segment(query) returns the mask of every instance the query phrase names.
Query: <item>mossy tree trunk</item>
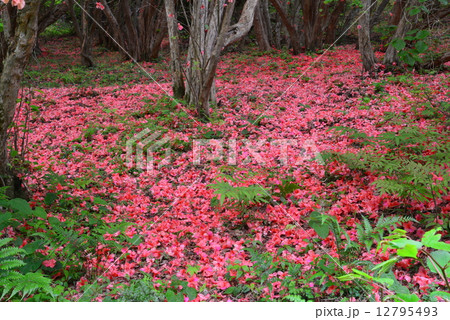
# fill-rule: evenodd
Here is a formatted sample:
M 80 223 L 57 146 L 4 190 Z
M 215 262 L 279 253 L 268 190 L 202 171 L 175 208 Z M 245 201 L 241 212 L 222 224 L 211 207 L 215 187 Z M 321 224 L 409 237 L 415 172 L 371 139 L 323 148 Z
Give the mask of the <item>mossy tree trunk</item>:
M 363 66 L 364 71 L 371 73 L 374 71 L 375 64 L 376 62 L 373 48 L 371 43 L 370 32 L 370 12 L 371 0 L 363 0 L 363 5 L 362 12 L 361 16 L 359 20 L 358 33 L 358 37 L 359 49 L 361 54 Z
M 17 192 L 17 184 L 14 183 L 15 179 L 13 170 L 10 166 L 8 159 L 8 150 L 7 146 L 8 140 L 7 132 L 15 113 L 16 105 L 21 82 L 25 67 L 32 53 L 35 44 L 38 27 L 38 14 L 41 0 L 28 0 L 25 8 L 16 12 L 17 16 L 13 17 L 10 13 L 14 11 L 9 3 L 8 10 L 4 10 L 2 18 L 5 25 L 4 34 L 8 47 L 2 63 L 3 67 L 0 79 L 0 182 L 0 186 L 9 186 L 8 194 L 14 196 Z
M 190 38 L 188 53 L 188 65 L 186 75 L 187 80 L 186 99 L 190 105 L 195 106 L 198 112 L 199 117 L 204 118 L 209 118 L 209 102 L 216 102 L 215 93 L 215 76 L 217 67 L 223 48 L 239 40 L 248 33 L 253 24 L 255 10 L 259 0 L 247 0 L 244 5 L 237 23 L 231 25 L 231 19 L 234 11 L 235 1 L 219 0 L 210 1 L 206 0 L 193 0 L 191 6 L 191 19 L 186 19 L 191 21 L 189 26 Z

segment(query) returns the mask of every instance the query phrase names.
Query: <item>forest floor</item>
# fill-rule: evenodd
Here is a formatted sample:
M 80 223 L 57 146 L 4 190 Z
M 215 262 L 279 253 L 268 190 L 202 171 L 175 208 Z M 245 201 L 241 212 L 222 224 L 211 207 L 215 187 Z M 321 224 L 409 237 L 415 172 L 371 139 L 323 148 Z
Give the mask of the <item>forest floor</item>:
M 405 229 L 411 239 L 420 239 L 426 230 L 421 221 L 434 214 L 437 206 L 444 217 L 450 212 L 450 196 L 444 194 L 435 201 L 406 201 L 392 194 L 381 194 L 373 184 L 378 175 L 362 170 L 354 170 L 326 156 L 331 152 L 356 152 L 365 146 L 347 135 L 339 135 L 332 127 L 348 127 L 371 136 L 413 127 L 425 130 L 432 125 L 446 135 L 448 128 L 426 112 L 435 103 L 448 101 L 449 73 L 379 73 L 376 78 L 365 77 L 361 72 L 359 53 L 352 45 L 334 48 L 322 55 L 312 54 L 291 55 L 281 50 L 263 54 L 253 47 L 242 53 L 225 53 L 217 73 L 217 106 L 213 108 L 210 123 L 199 122 L 193 110 L 170 100 L 170 76 L 166 61 L 141 64 L 148 75 L 133 63 L 120 61 L 118 55 L 99 48 L 95 50 L 96 69 L 80 67 L 76 38 L 63 38 L 40 43 L 44 53 L 33 60 L 26 73 L 23 97 L 29 97 L 29 111 L 23 104 L 21 119 L 28 117 L 28 137 L 24 178 L 33 193 L 33 201 L 62 222 L 74 219 L 73 230 L 87 234 L 96 223 L 85 223 L 92 215 L 117 229 L 102 232 L 95 230 L 106 241 L 75 257 L 83 261 L 82 273 L 70 275 L 62 269 L 62 256 L 58 251 L 45 252 L 49 261 L 61 262 L 47 270 L 55 279 L 72 276 L 75 290 L 70 298 L 106 300 L 119 295 L 116 289 L 143 278 L 153 281 L 156 295 L 165 287 L 166 298 L 202 301 L 249 301 L 262 300 L 356 301 L 381 300 L 390 292 L 381 284 L 337 280 L 354 268 L 363 269 L 387 260 L 393 251 L 379 251 L 375 242 L 365 245 L 357 231 L 365 216 L 373 225 L 383 216 L 411 217 L 420 222 L 403 220 L 396 226 Z M 431 290 L 443 290 L 444 283 L 439 277 L 411 259 L 404 259 L 394 265 L 392 278 L 422 299 Z M 127 165 L 127 141 L 146 129 L 144 153 L 153 152 L 154 162 L 149 170 Z M 341 227 L 320 238 L 313 222 L 316 213 L 334 217 Z M 234 192 L 221 204 L 214 190 L 234 187 Z M 217 144 L 223 146 L 223 154 L 210 155 Z M 128 143 L 133 150 L 137 144 Z

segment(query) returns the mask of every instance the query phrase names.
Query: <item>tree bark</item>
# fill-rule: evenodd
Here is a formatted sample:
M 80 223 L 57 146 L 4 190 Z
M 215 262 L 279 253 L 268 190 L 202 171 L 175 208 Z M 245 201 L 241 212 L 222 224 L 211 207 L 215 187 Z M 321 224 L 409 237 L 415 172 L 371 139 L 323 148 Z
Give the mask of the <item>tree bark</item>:
M 263 51 L 270 51 L 271 49 L 269 38 L 263 20 L 263 15 L 261 6 L 261 2 L 256 8 L 255 12 L 254 23 L 254 28 L 257 41 L 260 50 Z
M 271 4 L 273 5 L 280 17 L 282 22 L 289 34 L 293 50 L 293 54 L 296 55 L 300 54 L 301 50 L 300 38 L 298 33 L 295 27 L 290 21 L 286 13 L 278 2 L 278 0 L 270 0 Z
M 185 87 L 184 83 L 183 70 L 181 64 L 181 60 L 179 44 L 178 40 L 179 38 L 178 32 L 178 28 L 176 16 L 175 4 L 174 0 L 165 0 L 165 8 L 166 14 L 167 26 L 169 37 L 170 52 L 171 60 L 170 64 L 173 84 L 172 85 L 173 90 L 173 94 L 175 98 L 180 99 L 184 97 L 185 93 Z
M 442 66 L 446 63 L 450 61 L 450 52 L 447 52 L 431 60 L 426 62 L 421 65 L 421 68 L 426 69 L 433 69 L 438 68 Z
M 140 49 L 141 51 L 139 55 L 141 61 L 151 61 L 157 59 L 163 39 L 167 34 L 167 26 L 165 10 L 160 10 L 162 7 L 162 0 L 144 0 L 141 5 L 138 15 L 137 22 L 139 34 Z
M 12 36 L 8 42 L 8 48 L 6 56 L 3 62 L 3 69 L 0 78 L 0 186 L 10 186 L 8 195 L 13 195 L 18 190 L 14 190 L 14 175 L 12 170 L 9 165 L 7 147 L 7 134 L 8 128 L 13 120 L 15 112 L 17 100 L 24 69 L 31 55 L 36 39 L 38 28 L 38 14 L 41 0 L 28 0 L 24 9 L 20 10 L 17 17 L 17 22 L 14 29 L 8 30 Z M 5 13 L 10 19 L 9 13 Z M 8 7 L 12 6 L 9 3 Z
M 388 4 L 389 4 L 390 0 L 383 0 L 378 6 L 374 14 L 372 15 L 370 23 L 371 27 L 371 29 L 378 23 L 379 23 L 383 12 Z
M 392 14 L 391 18 L 389 22 L 390 25 L 395 25 L 397 26 L 400 22 L 401 18 L 402 18 L 405 7 L 408 1 L 409 0 L 396 0 L 393 7 Z
M 82 33 L 81 56 L 81 63 L 85 66 L 91 68 L 95 66 L 95 64 L 92 55 L 92 25 L 91 19 L 87 15 L 90 11 L 90 1 L 86 0 L 84 4 L 84 9 L 82 12 Z
M 45 8 L 45 10 L 41 7 L 39 14 L 38 23 L 38 35 L 44 31 L 47 27 L 53 24 L 61 18 L 68 10 L 68 5 L 64 2 L 57 4 L 56 5 L 54 0 Z
M 107 0 L 101 0 L 102 3 L 104 7 L 103 11 L 106 17 L 109 24 L 109 27 L 112 31 L 112 36 L 114 40 L 115 45 L 117 48 L 122 54 L 124 58 L 124 59 L 128 59 L 128 55 L 122 50 L 126 48 L 126 44 L 123 38 L 123 37 L 120 26 L 117 20 L 107 2 Z
M 375 57 L 370 37 L 370 10 L 371 0 L 363 0 L 363 12 L 361 15 L 359 22 L 358 31 L 359 49 L 361 54 L 363 66 L 364 71 L 371 73 L 374 71 L 375 61 Z
M 391 42 L 395 39 L 400 39 L 404 38 L 409 28 L 408 19 L 406 11 L 408 5 L 408 0 L 402 7 L 402 11 L 400 15 L 401 17 L 399 21 L 394 35 L 391 40 Z M 384 57 L 383 64 L 387 66 L 390 66 L 394 64 L 399 62 L 398 58 L 397 51 L 392 44 L 389 44 Z
M 223 48 L 240 39 L 247 34 L 253 24 L 255 9 L 259 0 L 247 0 L 243 8 L 237 24 L 231 25 L 231 20 L 234 9 L 235 1 L 229 2 L 225 0 L 193 0 L 191 7 L 191 19 L 185 19 L 191 22 L 189 26 L 190 38 L 188 53 L 188 68 L 186 74 L 187 84 L 187 88 L 185 97 L 189 104 L 196 107 L 198 114 L 201 118 L 209 118 L 209 101 L 215 101 L 215 75 L 221 52 Z
M 140 55 L 141 49 L 140 51 L 138 36 L 136 28 L 133 22 L 132 15 L 130 7 L 130 4 L 128 0 L 120 0 L 120 10 L 122 14 L 125 33 L 124 39 L 126 43 L 126 47 L 125 47 L 134 60 L 140 61 Z
M 342 0 L 339 0 L 334 9 L 330 15 L 330 17 L 325 28 L 325 42 L 328 44 L 333 44 L 336 39 L 336 31 L 340 16 L 344 12 L 346 5 L 346 0 L 340 1 Z
M 227 46 L 239 40 L 246 35 L 247 35 L 253 25 L 255 10 L 260 0 L 247 0 L 244 5 L 239 20 L 236 24 L 232 25 L 227 28 L 228 30 L 224 36 L 224 46 Z M 229 2 L 227 6 L 231 6 Z M 224 18 L 224 22 L 226 21 Z M 231 16 L 230 19 L 231 22 Z
M 73 0 L 68 0 L 68 11 L 70 16 L 72 20 L 72 23 L 75 30 L 75 34 L 76 34 L 80 41 L 80 45 L 82 42 L 83 36 L 81 30 L 80 25 L 75 13 L 74 8 L 74 4 Z
M 310 51 L 314 51 L 322 47 L 322 33 L 320 12 L 319 10 L 324 1 L 321 0 L 302 0 L 303 21 L 304 25 L 305 45 L 306 49 Z
M 264 26 L 266 30 L 266 34 L 268 35 L 269 42 L 272 47 L 274 45 L 273 32 L 272 27 L 269 10 L 268 4 L 268 0 L 260 0 L 261 14 L 262 23 Z
M 0 32 L 0 73 L 2 72 L 3 68 L 3 62 L 6 57 L 7 53 L 8 46 L 7 41 L 3 33 L 4 32 Z

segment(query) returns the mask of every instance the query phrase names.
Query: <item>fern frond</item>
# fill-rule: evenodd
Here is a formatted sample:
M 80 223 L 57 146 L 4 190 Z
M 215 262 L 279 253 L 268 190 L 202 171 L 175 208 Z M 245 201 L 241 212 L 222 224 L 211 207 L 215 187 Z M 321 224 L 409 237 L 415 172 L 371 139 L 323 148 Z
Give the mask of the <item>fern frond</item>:
M 301 296 L 295 295 L 287 295 L 289 296 L 285 296 L 284 299 L 285 299 L 292 302 L 306 302 L 306 300 L 304 300 Z
M 9 257 L 14 256 L 21 253 L 24 253 L 24 250 L 16 247 L 8 247 L 6 248 L 0 249 L 0 260 Z
M 4 239 L 0 239 L 0 247 L 3 247 L 4 246 L 13 240 L 12 238 L 2 238 Z
M 8 295 L 8 300 L 12 299 L 15 295 L 16 296 L 20 291 L 22 298 L 40 290 L 44 291 L 48 293 L 52 293 L 52 289 L 50 285 L 51 280 L 47 278 L 43 275 L 39 273 L 26 273 L 28 274 L 22 275 L 18 278 L 10 279 L 6 279 L 2 284 L 3 290 L 2 295 L 0 298 L 1 299 L 7 295 Z
M 22 261 L 17 259 L 11 259 L 9 260 L 4 260 L 0 261 L 0 272 L 3 270 L 9 270 L 18 268 L 23 266 L 26 264 Z

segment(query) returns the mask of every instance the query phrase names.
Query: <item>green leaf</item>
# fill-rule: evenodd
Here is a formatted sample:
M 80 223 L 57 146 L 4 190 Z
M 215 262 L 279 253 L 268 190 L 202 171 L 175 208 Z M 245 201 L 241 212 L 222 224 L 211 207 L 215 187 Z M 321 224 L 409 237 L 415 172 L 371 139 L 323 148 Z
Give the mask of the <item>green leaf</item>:
M 44 199 L 44 203 L 48 206 L 52 205 L 54 202 L 58 197 L 58 195 L 57 194 L 52 192 L 48 192 L 45 197 Z
M 13 240 L 12 238 L 2 238 L 4 239 L 0 239 L 0 247 L 4 246 Z
M 394 296 L 394 297 L 397 302 L 417 302 L 420 300 L 418 296 L 414 294 L 399 293 Z
M 224 294 L 233 294 L 237 288 L 235 287 L 231 287 L 227 288 L 224 292 Z
M 192 300 L 196 299 L 197 295 L 197 291 L 193 288 L 189 287 L 187 287 L 184 291 L 188 297 L 190 299 L 188 300 Z
M 406 47 L 406 42 L 402 39 L 397 39 L 399 38 L 395 39 L 391 42 L 391 44 L 397 51 L 401 51 L 402 50 Z
M 61 226 L 61 221 L 58 219 L 54 217 L 49 217 L 48 220 L 51 226 L 53 227 L 57 227 Z
M 442 267 L 445 268 L 445 272 L 447 276 L 450 276 L 450 266 L 448 266 L 448 265 L 450 261 L 450 253 L 446 251 L 438 250 L 439 251 L 435 251 L 430 254 L 433 259 Z M 429 267 L 430 271 L 435 273 L 442 274 L 441 270 L 435 266 L 434 262 L 430 259 L 432 258 L 427 258 L 427 266 Z
M 0 249 L 0 259 L 5 259 L 3 258 L 11 257 L 24 252 L 22 249 L 15 247 L 5 247 L 7 248 Z M 0 260 L 0 268 L 2 264 L 2 263 Z
M 402 248 L 397 250 L 397 254 L 403 257 L 408 257 L 415 258 L 416 260 L 417 256 L 418 250 L 416 246 L 411 244 L 406 244 L 405 247 Z
M 402 238 L 400 239 L 393 240 L 389 242 L 389 245 L 395 249 L 400 249 L 405 248 L 406 245 L 412 245 L 416 247 L 417 249 L 421 249 L 422 247 L 423 246 L 421 242 L 416 241 L 408 239 Z
M 9 203 L 10 208 L 17 212 L 22 214 L 24 218 L 26 218 L 33 214 L 33 210 L 31 208 L 29 204 L 26 200 L 20 198 L 17 198 L 10 200 Z
M 176 297 L 175 293 L 171 290 L 169 289 L 166 293 L 165 295 L 168 302 L 176 302 Z
M 36 217 L 38 217 L 44 219 L 44 220 L 47 219 L 47 214 L 43 208 L 42 207 L 38 207 L 33 211 L 33 215 Z
M 319 236 L 319 237 L 324 238 L 328 237 L 330 231 L 330 227 L 327 221 L 327 219 L 330 217 L 328 216 L 320 213 L 316 211 L 315 211 L 311 213 L 308 223 L 310 227 L 314 229 Z
M 361 276 L 354 274 L 348 274 L 341 276 L 337 277 L 337 279 L 344 282 L 347 281 L 352 281 L 356 279 L 361 279 Z
M 432 229 L 424 234 L 422 237 L 422 242 L 425 246 L 429 246 L 429 244 L 437 242 L 441 239 L 441 235 L 440 234 L 436 234 L 437 230 L 436 229 Z
M 436 297 L 440 297 L 448 301 L 450 301 L 450 293 L 441 291 L 435 291 L 431 293 L 430 292 L 430 297 L 432 301 L 437 301 Z
M 310 221 L 309 224 L 309 226 L 315 230 L 315 232 L 320 236 L 318 237 L 324 238 L 328 237 L 330 230 L 330 229 L 327 223 L 323 224 L 319 222 Z
M 35 251 L 39 249 L 43 249 L 45 241 L 43 240 L 37 240 L 30 243 L 29 243 L 23 247 L 23 250 L 28 254 L 34 253 Z
M 365 278 L 369 279 L 373 279 L 373 277 L 366 273 L 357 269 L 353 268 L 352 270 L 354 273 L 359 275 Z
M 393 258 L 376 265 L 372 268 L 373 271 L 378 270 L 378 274 L 382 274 L 387 272 L 398 260 L 397 258 Z
M 131 240 L 129 240 L 129 241 L 130 244 L 134 245 L 138 245 L 142 243 L 144 241 L 140 238 L 142 237 L 138 234 L 136 234 L 136 236 L 135 234 Z
M 24 262 L 20 260 L 15 259 L 13 260 L 2 260 L 0 263 L 0 270 L 6 270 L 15 269 L 25 265 L 25 263 Z
M 0 214 L 0 225 L 5 222 L 7 222 L 10 218 L 11 220 L 12 214 L 8 212 L 7 212 L 3 214 Z M 0 228 L 1 231 L 4 228 Z
M 415 45 L 416 50 L 420 53 L 424 53 L 428 48 L 428 45 L 423 41 L 418 41 Z
M 94 197 L 93 202 L 95 204 L 103 205 L 107 205 L 108 203 L 104 200 L 100 198 L 96 197 Z
M 182 293 L 180 292 L 176 294 L 175 297 L 175 302 L 184 302 L 184 297 Z
M 403 52 L 399 52 L 399 56 L 401 60 L 410 66 L 413 67 L 418 59 L 418 57 L 417 56 L 413 56 L 410 52 L 406 51 L 401 51 Z
M 379 283 L 386 284 L 388 286 L 390 286 L 394 284 L 394 280 L 390 278 L 380 278 L 377 277 L 373 278 L 373 281 L 375 281 Z
M 415 37 L 418 40 L 422 40 L 426 38 L 430 35 L 430 32 L 427 30 L 421 30 L 419 31 L 418 31 Z
M 193 276 L 193 275 L 198 273 L 200 271 L 201 267 L 202 266 L 197 265 L 193 266 L 192 265 L 188 265 L 186 270 L 189 275 Z
M 409 15 L 412 16 L 419 14 L 421 12 L 421 8 L 416 6 L 412 7 L 409 10 Z
M 427 247 L 433 248 L 439 250 L 441 250 L 450 251 L 450 244 L 448 244 L 444 242 L 438 241 L 441 239 L 441 235 L 436 233 L 439 230 L 433 229 L 424 234 L 422 238 L 422 243 Z

